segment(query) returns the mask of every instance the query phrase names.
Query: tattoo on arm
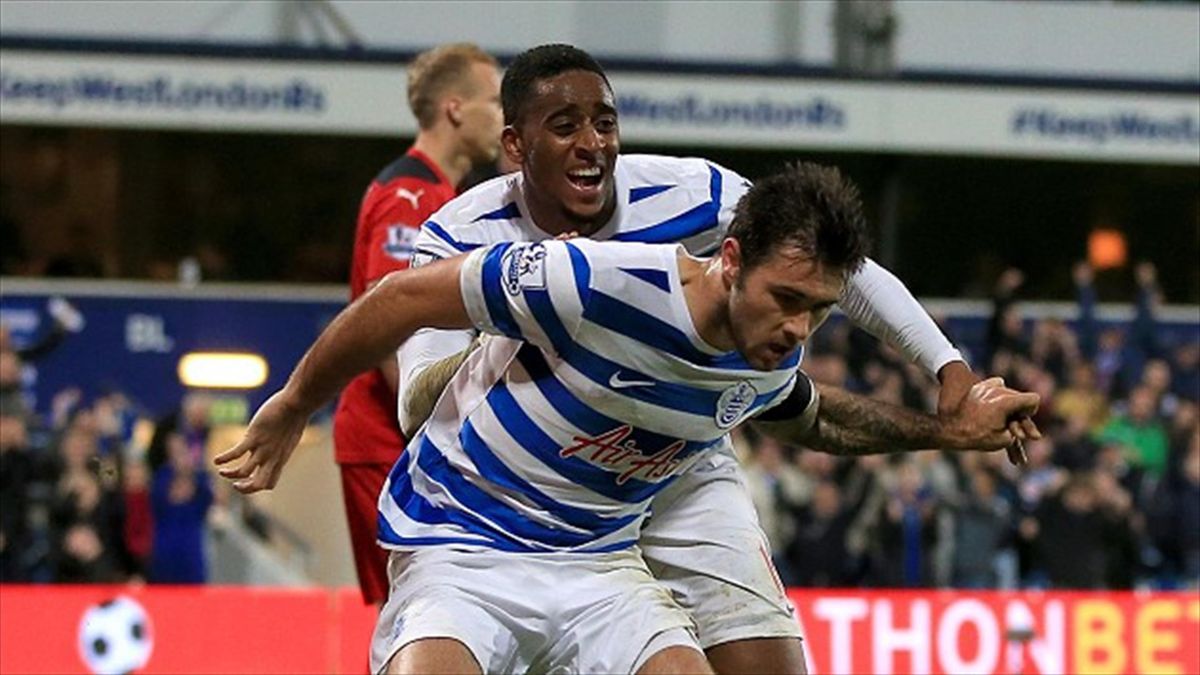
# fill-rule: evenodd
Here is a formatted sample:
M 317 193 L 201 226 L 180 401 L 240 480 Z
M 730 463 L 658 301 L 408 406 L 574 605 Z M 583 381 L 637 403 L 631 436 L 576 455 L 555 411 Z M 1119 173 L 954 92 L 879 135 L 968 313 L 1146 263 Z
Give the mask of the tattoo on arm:
M 856 455 L 889 453 L 940 447 L 946 443 L 945 429 L 936 417 L 854 394 L 835 387 L 819 385 L 820 401 L 815 422 L 806 429 L 788 428 L 790 438 L 780 440 L 805 444 L 816 450 L 842 455 Z M 775 430 L 771 424 L 763 424 L 763 431 L 770 434 Z

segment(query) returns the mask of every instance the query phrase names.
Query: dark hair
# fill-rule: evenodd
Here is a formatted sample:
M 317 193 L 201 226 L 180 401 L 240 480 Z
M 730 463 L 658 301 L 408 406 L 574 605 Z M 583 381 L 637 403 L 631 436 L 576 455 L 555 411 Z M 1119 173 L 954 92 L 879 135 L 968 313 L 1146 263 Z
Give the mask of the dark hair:
M 501 86 L 501 99 L 505 125 L 513 125 L 520 119 L 524 108 L 537 81 L 553 77 L 572 70 L 582 70 L 596 73 L 611 87 L 603 68 L 590 54 L 573 46 L 565 44 L 546 44 L 529 49 L 518 55 L 506 69 Z
M 738 202 L 727 236 L 737 239 L 740 245 L 742 268 L 748 270 L 762 262 L 778 247 L 792 247 L 825 263 L 854 273 L 862 263 L 870 246 L 859 189 L 835 167 L 806 162 L 788 164 L 783 171 L 756 182 Z

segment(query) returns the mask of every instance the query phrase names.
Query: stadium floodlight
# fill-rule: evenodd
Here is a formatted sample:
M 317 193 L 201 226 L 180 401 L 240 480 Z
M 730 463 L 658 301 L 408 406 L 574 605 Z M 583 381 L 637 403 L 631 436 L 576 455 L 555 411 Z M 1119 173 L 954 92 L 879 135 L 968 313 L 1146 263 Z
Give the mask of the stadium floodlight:
M 264 358 L 258 354 L 226 352 L 189 352 L 180 359 L 177 370 L 181 382 L 187 387 L 200 388 L 251 389 L 261 386 L 266 380 L 268 373 L 268 367 Z

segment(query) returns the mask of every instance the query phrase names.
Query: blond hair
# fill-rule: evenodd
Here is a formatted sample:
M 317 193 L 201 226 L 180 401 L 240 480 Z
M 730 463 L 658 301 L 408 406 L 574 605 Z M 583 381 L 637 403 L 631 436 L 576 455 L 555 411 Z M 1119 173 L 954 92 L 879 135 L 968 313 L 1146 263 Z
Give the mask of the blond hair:
M 499 67 L 496 59 L 473 43 L 453 43 L 440 46 L 421 53 L 408 66 L 408 82 L 407 93 L 409 106 L 422 130 L 432 127 L 436 120 L 438 101 L 450 88 L 467 84 L 471 64 L 484 63 Z

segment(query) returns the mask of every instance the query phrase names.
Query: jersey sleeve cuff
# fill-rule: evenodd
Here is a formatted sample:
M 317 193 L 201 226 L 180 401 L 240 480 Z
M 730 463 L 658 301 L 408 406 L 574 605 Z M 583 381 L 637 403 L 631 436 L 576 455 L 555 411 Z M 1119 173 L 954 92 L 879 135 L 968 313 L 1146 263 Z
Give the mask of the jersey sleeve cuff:
M 469 317 L 474 325 L 484 332 L 498 332 L 492 323 L 482 288 L 482 268 L 486 253 L 490 250 L 490 247 L 477 249 L 466 255 L 460 271 L 460 284 L 463 301 Z

